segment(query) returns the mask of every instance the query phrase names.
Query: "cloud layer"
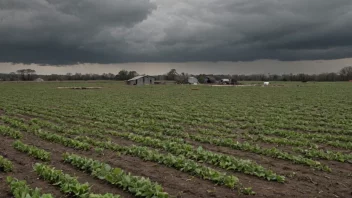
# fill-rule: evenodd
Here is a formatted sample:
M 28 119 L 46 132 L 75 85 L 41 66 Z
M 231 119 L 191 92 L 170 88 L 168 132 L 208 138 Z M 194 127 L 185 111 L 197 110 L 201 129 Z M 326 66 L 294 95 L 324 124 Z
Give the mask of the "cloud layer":
M 0 0 L 0 62 L 52 64 L 95 63 L 142 62 L 225 61 L 245 61 L 261 59 L 298 60 L 333 59 L 339 58 L 352 57 L 352 0 L 260 0 L 144 0 Z

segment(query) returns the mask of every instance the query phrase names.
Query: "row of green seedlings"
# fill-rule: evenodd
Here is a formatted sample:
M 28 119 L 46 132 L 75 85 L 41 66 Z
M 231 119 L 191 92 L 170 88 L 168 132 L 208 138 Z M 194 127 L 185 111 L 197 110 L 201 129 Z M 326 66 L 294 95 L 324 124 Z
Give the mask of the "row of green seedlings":
M 43 120 L 37 119 L 39 118 L 34 118 L 33 120 L 32 118 L 29 122 L 30 125 L 37 125 L 42 128 L 48 129 L 52 131 L 54 131 L 61 134 L 72 135 L 77 135 L 88 134 L 92 136 L 97 136 L 95 137 L 103 139 L 105 137 L 101 134 L 101 130 L 96 130 L 89 128 L 83 128 L 75 125 L 71 126 L 65 123 L 63 124 L 58 125 L 54 124 L 51 122 Z M 47 118 L 45 119 L 51 120 L 51 118 Z M 57 119 L 52 120 L 53 121 Z M 88 129 L 90 130 L 85 130 Z
M 61 134 L 62 133 L 68 135 L 87 135 L 95 137 L 102 139 L 106 139 L 106 130 L 101 128 L 93 128 L 83 127 L 80 125 L 75 125 L 71 126 L 67 125 L 63 125 L 59 126 L 48 121 L 45 121 L 37 119 L 33 119 L 29 121 L 31 125 L 37 125 L 43 128 L 47 128 L 51 130 Z M 132 131 L 140 135 L 149 135 L 158 138 L 168 139 L 172 138 L 172 140 L 180 143 L 184 143 L 185 142 L 183 138 L 169 137 L 165 136 L 163 133 L 159 132 L 150 132 L 139 129 L 133 129 Z M 114 133 L 114 131 L 111 132 Z M 108 133 L 110 132 L 109 130 Z M 188 133 L 187 136 L 188 138 Z
M 191 152 L 195 150 L 191 145 L 186 145 L 187 148 L 183 148 L 183 154 L 188 154 L 185 156 L 189 157 L 189 156 L 196 160 L 203 160 L 207 159 L 207 161 L 214 165 L 220 165 L 220 167 L 230 170 L 235 170 L 240 172 L 244 172 L 246 174 L 254 175 L 260 177 L 266 178 L 268 180 L 275 180 L 280 182 L 284 182 L 284 177 L 277 175 L 271 171 L 267 170 L 260 166 L 252 162 L 247 160 L 243 160 L 228 156 L 214 153 L 208 151 L 204 151 L 204 154 L 200 156 L 195 157 L 194 158 L 194 153 Z M 112 134 L 127 137 L 132 140 L 139 142 L 143 141 L 145 143 L 149 146 L 155 146 L 155 142 L 150 142 L 150 138 L 143 140 L 143 136 L 138 139 L 139 136 L 133 136 L 138 138 L 137 139 L 132 137 L 131 138 L 132 134 L 117 133 L 111 132 Z M 161 146 L 166 145 L 159 141 L 156 145 Z M 139 132 L 145 135 L 152 134 L 156 135 L 153 133 Z M 168 147 L 169 152 L 171 148 L 175 148 L 175 145 L 173 145 Z M 177 148 L 179 149 L 176 154 L 179 154 L 180 150 L 182 147 L 178 146 Z M 219 162 L 213 160 L 216 156 Z M 50 123 L 45 123 L 46 127 Z M 159 137 L 163 137 L 160 133 Z M 41 123 L 38 120 L 37 123 Z M 168 142 L 170 146 L 170 141 L 168 141 Z M 199 153 L 199 148 L 198 151 Z
M 267 156 L 278 158 L 282 158 L 293 161 L 296 163 L 304 164 L 321 170 L 330 171 L 330 168 L 325 165 L 319 164 L 321 163 L 316 161 L 299 156 L 295 156 L 291 154 L 286 153 L 276 148 L 270 149 L 264 149 L 264 152 L 254 152 L 260 154 L 264 154 Z M 322 152 L 315 149 L 314 150 L 310 149 L 311 153 L 322 153 L 319 155 L 315 155 L 315 157 L 325 159 L 332 159 L 338 161 L 342 161 L 342 162 L 350 160 L 348 155 L 337 152 L 326 151 L 325 156 Z M 226 146 L 237 149 L 242 150 L 248 151 L 248 147 L 245 146 L 250 144 L 247 142 L 244 143 L 234 142 L 228 138 L 226 143 L 221 143 L 220 146 Z M 270 138 L 261 136 L 261 139 L 268 142 L 274 143 L 289 144 L 298 146 L 302 145 L 302 142 L 297 143 L 297 141 L 282 139 Z M 191 136 L 192 140 L 199 141 L 203 139 L 209 139 L 204 137 L 199 136 Z M 165 137 L 161 134 L 155 133 L 148 133 L 154 136 L 159 136 L 159 138 Z M 256 151 L 257 146 L 252 146 L 251 152 Z M 306 156 L 311 157 L 308 152 L 300 152 Z M 134 132 L 147 134 L 142 131 L 134 129 Z M 181 134 L 171 134 L 166 131 L 167 135 L 173 135 L 178 136 Z M 211 142 L 207 141 L 201 141 L 204 143 L 214 143 L 214 141 Z M 332 155 L 339 156 L 335 158 L 331 157 Z M 176 139 L 178 142 L 183 140 Z M 95 123 L 95 127 L 97 127 L 97 123 Z M 89 130 L 83 130 L 88 132 Z M 45 124 L 48 126 L 48 123 Z M 184 135 L 181 136 L 184 137 Z
M 149 147 L 159 148 L 176 155 L 183 155 L 188 158 L 191 159 L 211 164 L 227 170 L 231 170 L 239 172 L 246 174 L 264 178 L 269 181 L 277 181 L 282 183 L 285 181 L 285 177 L 277 174 L 270 170 L 268 170 L 254 162 L 250 160 L 245 160 L 231 156 L 210 151 L 205 150 L 201 147 L 196 148 L 190 144 L 173 142 L 172 140 L 162 140 L 154 138 L 148 136 L 144 136 L 136 135 L 131 133 L 127 134 L 121 133 L 114 133 L 114 135 L 126 138 L 135 142 L 137 142 Z
M 292 149 L 297 152 L 299 152 L 305 155 L 306 156 L 313 158 L 319 158 L 324 159 L 337 161 L 341 162 L 345 162 L 352 163 L 352 154 L 346 154 L 339 152 L 323 151 L 325 150 L 319 149 L 321 150 L 313 149 L 309 149 L 297 148 Z
M 284 145 L 303 146 L 309 146 L 316 149 L 319 147 L 306 139 L 299 138 L 301 139 L 299 140 L 291 140 L 276 138 L 262 136 L 258 136 L 260 137 L 255 138 L 255 141 L 259 141 L 258 140 L 266 142 L 279 144 Z M 314 138 L 313 140 L 316 142 L 325 143 L 334 147 L 350 149 L 352 148 L 352 143 L 350 142 L 342 143 L 338 141 L 328 141 L 323 138 Z M 177 133 L 178 136 L 182 135 L 182 137 L 187 137 L 187 133 Z M 125 121 L 121 123 L 130 126 L 132 125 L 128 122 Z M 253 141 L 253 138 L 247 135 L 247 139 L 252 139 Z M 321 136 L 323 134 L 309 134 L 312 135 L 319 135 Z M 335 154 L 341 156 L 340 152 Z M 119 128 L 123 127 L 123 125 L 119 125 Z M 170 133 L 170 129 L 166 132 Z M 134 127 L 136 127 L 136 126 L 133 122 Z M 321 155 L 319 156 L 323 157 L 325 156 Z M 135 128 L 131 130 L 136 130 Z M 342 161 L 340 160 L 336 159 L 338 160 L 336 161 Z M 95 122 L 94 125 L 96 124 Z
M 352 149 L 352 136 L 342 135 L 321 134 L 317 133 L 298 133 L 293 131 L 289 131 L 273 129 L 254 129 L 256 130 L 252 130 L 248 131 L 252 134 L 255 134 L 272 135 L 293 139 L 293 138 L 297 141 L 302 141 L 306 142 L 306 141 L 318 143 L 321 143 L 338 148 L 348 149 Z
M 177 142 L 172 142 L 168 136 L 163 143 L 156 139 L 153 141 L 150 137 L 146 137 L 146 140 L 142 137 L 127 133 L 119 133 L 111 131 L 110 130 L 110 134 L 129 138 L 131 140 L 141 143 L 145 143 L 149 146 L 153 146 L 159 148 L 163 148 L 170 152 L 178 155 L 182 154 L 189 158 L 200 161 L 209 163 L 220 167 L 229 170 L 233 170 L 247 174 L 256 176 L 264 178 L 270 181 L 284 182 L 285 177 L 276 174 L 269 170 L 267 170 L 263 167 L 249 160 L 244 160 L 233 157 L 227 155 L 219 154 L 204 150 L 202 148 L 196 149 L 192 145 L 176 144 L 176 143 L 181 143 L 182 139 L 172 138 L 172 140 L 176 139 Z M 149 133 L 140 131 L 139 134 L 145 135 L 154 134 L 154 138 L 157 136 L 153 133 Z M 159 137 L 163 138 L 161 133 Z M 44 125 L 48 126 L 49 122 Z M 41 123 L 38 120 L 37 123 Z
M 327 151 L 325 152 L 321 150 L 311 149 L 304 149 L 296 148 L 295 151 L 298 151 L 306 156 L 319 158 L 338 161 L 343 162 L 347 162 L 351 160 L 352 159 L 352 155 L 340 153 L 341 152 L 335 152 Z M 57 135 L 53 134 L 43 133 L 43 132 L 38 134 L 48 140 L 51 140 L 57 142 L 63 142 L 66 146 L 70 146 L 75 148 L 79 148 L 84 150 L 88 150 L 89 146 L 76 141 L 61 137 Z M 290 140 L 274 140 L 274 138 L 271 139 L 266 141 L 285 144 L 286 142 L 293 142 Z M 62 130 L 62 129 L 58 127 L 54 127 L 58 125 L 53 125 L 48 122 L 44 122 L 45 127 L 46 126 L 51 126 L 58 129 Z M 9 127 L 6 127 L 7 130 L 8 131 L 12 131 L 12 134 L 21 134 L 20 132 L 14 131 L 14 130 L 10 128 L 10 130 L 7 129 Z M 160 134 L 152 133 L 154 137 L 155 136 L 164 137 Z M 44 123 L 42 122 L 37 120 L 35 123 Z M 96 134 L 100 134 L 96 132 L 98 131 L 93 131 L 95 135 Z M 143 133 L 146 134 L 146 132 L 139 131 L 139 133 Z M 182 141 L 182 139 L 177 139 L 177 141 Z M 26 127 L 21 127 L 26 129 L 28 127 L 24 126 Z M 82 131 L 90 131 L 86 129 Z M 263 138 L 268 139 L 267 137 L 263 137 Z M 286 143 L 287 145 L 291 143 Z M 137 129 L 136 132 L 138 131 Z
M 105 113 L 104 115 L 104 119 L 99 119 L 99 116 L 86 116 L 88 115 L 84 116 L 89 118 L 86 119 L 90 118 L 89 119 L 101 121 L 116 122 L 116 116 L 109 117 L 109 116 L 107 117 Z M 199 119 L 201 120 L 197 120 L 201 122 L 199 123 L 194 123 L 197 125 L 204 123 L 209 123 L 209 121 L 205 122 L 203 121 L 205 120 Z M 168 116 L 168 120 L 170 120 L 170 116 Z M 222 121 L 220 120 L 216 122 Z M 290 122 L 291 123 L 292 123 L 291 119 Z M 176 126 L 180 127 L 179 125 Z M 81 116 L 83 115 L 81 114 L 80 114 Z M 165 122 L 162 123 L 165 124 Z M 321 130 L 322 129 L 318 130 L 321 131 Z M 55 114 L 57 113 L 56 111 Z M 180 121 L 182 120 L 177 120 Z M 158 122 L 157 124 L 159 124 Z M 214 126 L 216 126 L 215 124 Z M 229 130 L 231 130 L 230 128 Z
M 293 148 L 294 151 L 298 151 L 305 156 L 311 158 L 318 158 L 322 159 L 333 160 L 341 162 L 349 162 L 352 158 L 352 154 L 346 154 L 336 151 L 329 151 L 317 150 L 318 146 L 305 139 L 304 141 L 300 141 L 283 138 L 276 138 L 260 135 L 254 140 L 256 141 L 260 139 L 265 142 L 280 144 L 284 145 L 303 146 L 308 146 L 308 149 Z M 265 148 L 263 153 L 257 152 L 255 153 L 260 154 L 264 154 L 268 156 L 273 157 L 282 158 L 283 156 L 287 156 L 283 159 L 295 161 L 295 163 L 299 163 L 311 166 L 312 167 L 320 169 L 325 171 L 329 171 L 328 167 L 320 166 L 318 161 L 315 164 L 310 160 L 298 156 L 298 158 L 293 155 L 290 156 L 286 153 L 276 149 L 273 150 L 278 151 L 273 155 L 274 152 L 270 152 L 270 150 L 265 150 Z M 175 138 L 164 136 L 167 135 L 171 135 L 167 132 L 163 133 L 164 135 L 159 134 L 161 133 L 153 133 L 142 131 L 135 130 L 134 133 L 145 136 L 148 135 L 161 139 L 166 139 L 181 143 L 182 139 Z M 230 138 L 222 138 L 226 143 L 218 143 L 217 145 L 230 147 L 233 148 L 235 147 L 236 149 L 243 150 L 245 146 L 249 144 L 248 142 L 241 143 L 235 142 Z M 220 140 L 210 137 L 205 137 L 193 135 L 187 136 L 196 141 L 200 141 L 204 143 L 208 143 L 213 144 L 214 142 L 207 141 L 203 141 L 204 139 L 209 140 L 209 139 L 216 140 Z M 352 145 L 352 142 L 344 143 L 340 143 L 337 141 L 333 143 L 329 142 L 328 145 L 334 144 L 335 146 L 338 144 L 343 148 L 349 148 L 348 145 Z M 112 133 L 120 136 L 124 136 L 124 133 Z M 248 139 L 254 139 L 248 135 L 249 136 L 244 138 Z M 254 146 L 249 151 L 255 151 Z M 248 150 L 248 146 L 247 148 L 244 150 Z
M 76 178 L 64 173 L 60 170 L 56 170 L 56 169 L 47 165 L 36 163 L 33 168 L 36 173 L 43 179 L 50 182 L 52 184 L 56 186 L 59 186 L 61 191 L 71 197 L 84 198 L 120 198 L 120 196 L 119 195 L 115 195 L 108 193 L 104 195 L 91 194 L 90 190 L 91 186 L 87 183 L 82 184 Z
M 325 153 L 321 151 L 318 154 L 320 155 L 318 156 L 322 158 L 333 159 L 338 160 L 343 162 L 344 161 L 351 159 L 349 158 L 346 159 L 344 155 L 337 155 L 334 153 Z M 307 150 L 303 151 L 310 154 L 309 155 L 313 156 L 312 155 L 312 153 L 315 154 L 313 153 L 318 153 L 316 152 L 307 152 Z M 315 155 L 316 156 L 317 154 Z
M 156 123 L 152 121 L 138 120 L 134 120 L 123 118 L 116 118 L 108 123 L 109 119 L 103 119 L 104 122 L 99 121 L 95 120 L 97 118 L 90 117 L 94 121 L 86 120 L 82 120 L 82 118 L 72 118 L 67 115 L 59 115 L 59 113 L 54 114 L 52 113 L 44 112 L 39 110 L 41 114 L 30 112 L 24 112 L 20 111 L 21 113 L 52 120 L 61 124 L 67 122 L 74 124 L 82 125 L 84 126 L 95 127 L 95 124 L 98 124 L 107 128 L 111 128 L 119 130 L 128 131 L 138 129 L 149 130 L 155 132 L 159 132 L 167 130 L 167 131 L 175 133 L 180 133 L 180 126 L 174 125 L 171 123 Z M 97 119 L 100 120 L 102 119 Z
M 226 174 L 218 174 L 218 172 L 216 171 L 212 171 L 213 170 L 209 168 L 205 168 L 206 171 L 203 172 L 208 172 L 212 175 L 210 176 L 209 176 L 205 173 L 198 173 L 198 175 L 205 175 L 204 178 L 205 179 L 214 179 L 212 180 L 218 183 L 222 182 L 225 184 L 226 182 L 226 185 L 234 187 L 238 180 L 239 179 L 233 176 L 226 176 Z M 71 140 L 74 141 L 79 142 L 82 144 L 88 145 L 90 148 L 90 144 L 84 141 L 75 140 Z M 22 128 L 26 128 L 26 130 L 30 130 L 32 129 L 27 129 L 26 125 L 22 123 Z M 197 170 L 197 173 L 199 168 L 197 169 L 190 169 L 193 170 L 195 173 Z M 223 177 L 220 177 L 220 178 L 216 175 L 223 175 Z M 10 117 L 7 121 L 11 121 Z M 63 142 L 56 142 L 59 143 L 65 143 Z M 51 134 L 57 136 L 59 135 Z M 209 171 L 210 169 L 211 171 Z
M 55 197 L 51 194 L 43 194 L 41 193 L 41 189 L 37 188 L 33 189 L 29 186 L 25 180 L 19 180 L 15 178 L 9 176 L 6 180 L 9 186 L 10 186 L 10 190 L 14 198 L 53 198 Z M 88 198 L 116 198 L 120 197 L 118 195 L 108 194 L 103 195 L 95 194 L 89 194 Z
M 296 148 L 295 151 L 298 151 L 305 155 L 305 156 L 325 159 L 338 161 L 343 162 L 348 162 L 352 159 L 351 155 L 345 154 L 339 152 L 335 152 L 327 151 L 325 152 L 321 150 L 303 149 Z M 76 141 L 64 138 L 53 134 L 44 133 L 40 134 L 45 137 L 46 137 L 47 140 L 51 140 L 63 142 L 67 145 L 66 146 L 70 145 L 75 148 L 75 147 L 82 148 L 80 145 L 83 145 L 83 148 L 85 150 L 89 149 L 89 146 Z M 156 135 L 158 134 L 154 134 L 154 136 Z M 72 144 L 72 142 L 74 143 L 76 144 Z M 157 135 L 161 136 L 160 134 Z M 61 140 L 64 139 L 63 141 Z
M 26 153 L 31 156 L 37 159 L 39 159 L 45 161 L 50 161 L 51 157 L 51 153 L 39 148 L 35 146 L 25 144 L 18 140 L 13 143 L 13 147 L 17 150 Z
M 247 194 L 256 194 L 251 188 L 244 188 L 240 182 L 238 178 L 232 175 L 227 175 L 226 173 L 220 172 L 211 168 L 198 163 L 192 160 L 186 158 L 182 155 L 175 156 L 169 153 L 167 154 L 163 154 L 155 150 L 140 146 L 121 146 L 110 141 L 98 141 L 88 137 L 77 137 L 80 141 L 89 143 L 100 148 L 103 148 L 118 152 L 118 155 L 124 154 L 133 156 L 138 157 L 144 160 L 158 163 L 193 175 L 198 177 L 202 179 L 209 180 L 219 185 L 223 185 L 228 187 L 232 189 L 237 188 L 240 193 Z
M 263 149 L 258 146 L 253 146 L 247 142 L 243 143 L 235 142 L 230 139 L 221 139 L 221 140 L 213 138 L 207 137 L 207 138 L 199 136 L 191 136 L 190 135 L 191 139 L 205 143 L 215 144 L 221 146 L 226 146 L 232 148 L 246 151 L 250 151 L 259 154 L 263 154 L 267 156 L 274 157 L 282 159 L 290 160 L 296 163 L 304 164 L 316 168 L 320 170 L 331 171 L 329 167 L 321 163 L 301 156 L 297 156 L 287 153 L 275 148 L 267 149 Z M 90 145 L 74 140 L 57 135 L 43 132 L 39 131 L 41 130 L 36 130 L 38 135 L 42 138 L 47 140 L 52 141 L 59 143 L 75 148 L 79 148 L 85 150 L 90 150 Z M 6 122 L 14 122 L 15 126 L 19 125 L 26 130 L 32 130 L 31 128 L 17 120 L 12 120 L 11 118 L 2 116 L 3 120 Z M 336 156 L 339 156 L 339 158 L 333 158 L 339 161 L 343 159 L 346 161 L 350 159 L 347 155 L 347 157 L 343 154 L 336 153 Z M 316 155 L 317 158 L 331 159 L 331 154 L 321 155 Z M 121 135 L 125 135 L 122 133 L 115 133 Z M 314 150 L 310 150 L 313 152 L 317 152 Z M 36 128 L 40 128 L 38 125 Z M 32 128 L 35 126 L 33 124 Z M 304 154 L 308 152 L 303 153 Z
M 0 116 L 0 119 L 4 121 L 5 123 L 10 125 L 12 127 L 28 132 L 30 132 L 42 139 L 53 142 L 61 144 L 65 146 L 77 149 L 86 150 L 90 150 L 91 146 L 88 144 L 83 143 L 70 138 L 68 138 L 55 134 L 42 131 L 38 125 L 32 124 L 31 125 L 25 124 L 23 120 L 10 117 L 6 116 Z
M 173 141 L 171 145 L 169 140 L 175 141 L 180 144 L 184 140 L 175 138 L 165 137 L 161 134 L 157 135 L 157 133 L 150 133 L 143 131 L 135 131 L 139 134 L 144 135 L 142 136 L 151 135 L 154 137 L 161 138 L 167 140 L 166 144 L 157 140 L 151 142 L 149 137 L 145 139 L 139 136 L 133 136 L 133 134 L 124 133 L 120 133 L 109 131 L 110 134 L 128 138 L 131 140 L 144 143 L 149 146 L 153 146 L 159 148 L 164 148 L 165 150 L 166 145 L 169 145 L 166 150 L 170 152 L 174 151 L 174 154 L 180 154 L 181 149 L 186 157 L 194 157 L 191 159 L 197 160 L 204 161 L 228 170 L 233 170 L 247 174 L 256 176 L 264 178 L 270 181 L 275 181 L 284 182 L 285 178 L 282 176 L 277 175 L 271 171 L 266 169 L 259 165 L 255 163 L 248 160 L 237 159 L 237 158 L 211 152 L 207 151 L 200 151 L 200 149 L 197 150 L 197 156 L 195 150 L 191 145 L 181 146 L 175 145 Z M 85 129 L 84 131 L 89 131 L 89 129 Z M 177 152 L 174 148 L 178 148 Z
M 157 183 L 152 182 L 149 178 L 140 177 L 131 175 L 131 173 L 127 173 L 119 168 L 113 168 L 108 164 L 102 163 L 96 160 L 79 156 L 74 154 L 65 153 L 63 156 L 65 162 L 69 163 L 77 168 L 87 172 L 93 176 L 102 180 L 108 181 L 111 184 L 116 185 L 126 191 L 126 190 L 138 197 L 155 198 L 168 198 L 168 193 L 164 192 L 162 186 Z
M 99 117 L 94 117 L 92 118 L 97 119 Z M 104 116 L 104 120 L 106 120 L 105 115 Z M 56 114 L 58 112 L 52 112 Z M 291 119 L 290 122 L 292 122 Z M 202 121 L 204 120 L 199 120 Z M 47 112 L 46 111 L 46 113 L 47 113 Z M 80 115 L 81 115 L 81 114 L 80 113 Z M 115 117 L 116 119 L 116 116 Z M 320 131 L 321 131 L 321 130 L 320 129 Z
M 331 168 L 328 166 L 317 161 L 307 158 L 303 157 L 299 155 L 295 155 L 285 152 L 273 147 L 268 149 L 263 148 L 258 145 L 253 145 L 247 142 L 240 143 L 229 138 L 221 139 L 214 138 L 210 137 L 205 137 L 194 135 L 190 135 L 191 139 L 199 142 L 212 144 L 214 145 L 227 147 L 238 150 L 247 151 L 258 154 L 266 156 L 275 158 L 288 160 L 298 164 L 301 164 L 309 166 L 321 171 L 331 172 Z M 319 158 L 318 155 L 317 158 Z
M 5 156 L 0 155 L 0 171 L 9 172 L 13 171 L 14 167 L 12 162 L 4 157 Z
M 283 138 L 278 138 L 268 137 L 260 135 L 255 138 L 250 137 L 246 137 L 247 140 L 253 138 L 254 141 L 257 141 L 259 139 L 263 140 L 264 142 L 280 144 L 281 145 L 293 145 L 297 147 L 292 148 L 293 151 L 298 152 L 309 158 L 316 158 L 321 159 L 332 160 L 340 162 L 347 162 L 352 159 L 352 155 L 343 153 L 338 151 L 331 151 L 327 150 L 325 151 L 321 149 L 319 150 L 317 145 L 311 143 L 307 140 L 295 140 Z M 205 143 L 209 143 L 233 148 L 234 147 L 238 150 L 240 143 L 232 141 L 232 138 L 222 138 L 221 140 L 210 137 L 206 138 L 200 136 L 192 135 L 191 139 Z M 305 158 L 300 160 L 307 163 L 305 164 L 312 163 L 309 161 L 305 161 Z M 297 146 L 308 146 L 306 148 L 302 148 Z M 279 157 L 282 156 L 280 153 L 277 153 Z M 247 143 L 242 143 L 243 145 Z M 252 150 L 254 147 L 252 145 Z M 300 159 L 296 159 L 296 161 Z M 347 143 L 350 144 L 352 143 Z
M 224 146 L 239 150 L 248 151 L 255 153 L 264 155 L 276 158 L 290 160 L 294 162 L 310 166 L 317 169 L 327 171 L 332 171 L 329 167 L 321 163 L 301 156 L 297 156 L 287 153 L 275 148 L 267 149 L 262 148 L 257 145 L 254 146 L 247 142 L 243 143 L 235 142 L 231 139 L 221 139 L 209 137 L 190 135 L 190 137 L 192 140 L 213 144 L 220 146 Z M 120 133 L 114 132 L 110 132 L 111 134 L 129 139 L 146 145 L 165 149 L 165 145 L 171 142 L 172 143 L 180 148 L 185 148 L 183 149 L 187 151 L 194 146 L 186 143 L 183 144 L 175 142 L 170 141 L 171 137 L 169 140 L 162 140 L 155 138 L 146 137 L 144 132 L 144 136 L 140 136 L 132 134 Z M 172 152 L 172 148 L 166 151 Z M 267 179 L 273 177 L 269 176 Z M 164 136 L 160 138 L 165 138 Z
M 297 147 L 293 147 L 293 151 L 299 152 L 300 153 L 307 157 L 312 158 L 317 158 L 337 161 L 342 162 L 347 162 L 352 159 L 352 155 L 339 152 L 340 151 L 328 151 L 330 150 L 325 151 L 321 149 L 319 150 L 317 145 L 310 142 L 312 141 L 309 140 L 300 138 L 295 140 L 283 138 L 279 138 L 269 137 L 262 135 L 260 135 L 256 137 L 248 136 L 247 137 L 243 136 L 241 136 L 247 139 L 252 139 L 254 142 L 261 141 L 269 143 L 274 143 L 280 145 L 292 145 Z M 349 149 L 351 147 L 352 149 L 352 144 L 351 142 L 345 143 L 340 143 L 336 142 L 335 144 L 339 144 L 338 147 L 341 147 Z M 306 148 L 301 148 L 297 146 L 306 146 Z M 226 139 L 230 139 L 232 138 L 228 138 Z M 327 144 L 330 145 L 330 143 Z
M 54 197 L 50 194 L 43 194 L 41 193 L 41 189 L 37 188 L 33 189 L 28 186 L 26 181 L 25 180 L 21 180 L 21 181 L 15 178 L 9 176 L 6 180 L 9 186 L 10 186 L 11 192 L 14 197 L 15 198 L 52 198 Z
M 192 170 L 200 175 L 203 174 L 204 176 L 205 174 L 204 179 L 212 179 L 218 183 L 220 183 L 220 181 L 226 185 L 229 186 L 235 187 L 235 186 L 238 182 L 238 178 L 237 178 L 233 176 L 226 176 L 226 174 L 220 174 L 216 171 L 211 170 L 213 169 L 207 168 L 202 168 L 204 169 L 204 173 L 199 172 L 199 168 L 194 166 L 189 170 Z M 255 193 L 250 189 L 252 188 L 242 188 L 241 191 L 246 194 L 251 194 Z M 80 142 L 81 144 L 85 144 L 90 146 L 89 144 L 81 141 L 73 140 L 74 141 Z M 220 177 L 219 179 L 219 175 L 223 175 L 223 177 Z M 30 131 L 33 129 L 26 129 Z M 51 134 L 57 136 L 59 135 Z M 63 143 L 61 142 L 56 142 L 59 143 Z M 189 162 L 191 162 L 190 159 Z M 28 127 L 23 127 L 26 128 Z M 207 176 L 210 175 L 212 176 Z M 25 126 L 24 124 L 23 126 Z M 184 160 L 186 160 L 185 158 Z
M 10 127 L 2 125 L 0 125 L 0 135 L 6 136 L 10 137 L 14 139 L 21 139 L 22 137 L 22 133 L 18 131 L 13 129 Z

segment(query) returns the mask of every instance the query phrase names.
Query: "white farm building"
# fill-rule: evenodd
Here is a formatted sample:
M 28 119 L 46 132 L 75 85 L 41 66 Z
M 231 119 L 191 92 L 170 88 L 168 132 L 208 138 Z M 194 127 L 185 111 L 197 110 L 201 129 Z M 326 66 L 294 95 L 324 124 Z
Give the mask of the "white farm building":
M 137 76 L 133 78 L 128 80 L 127 83 L 129 85 L 145 85 L 154 84 L 155 82 L 155 78 L 150 76 Z
M 199 82 L 197 78 L 193 77 L 189 77 L 187 81 L 188 81 L 189 84 L 198 84 Z

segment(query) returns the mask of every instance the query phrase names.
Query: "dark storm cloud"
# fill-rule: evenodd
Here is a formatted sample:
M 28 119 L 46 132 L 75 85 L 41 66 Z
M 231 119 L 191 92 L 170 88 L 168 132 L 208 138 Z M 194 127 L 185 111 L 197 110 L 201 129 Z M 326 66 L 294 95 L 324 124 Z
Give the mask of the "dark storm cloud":
M 0 62 L 15 62 L 49 64 L 70 64 L 79 62 L 98 63 L 131 62 L 145 61 L 150 62 L 218 61 L 246 61 L 260 59 L 299 60 L 330 59 L 352 57 L 352 2 L 348 0 L 260 0 L 144 0 L 0 0 Z

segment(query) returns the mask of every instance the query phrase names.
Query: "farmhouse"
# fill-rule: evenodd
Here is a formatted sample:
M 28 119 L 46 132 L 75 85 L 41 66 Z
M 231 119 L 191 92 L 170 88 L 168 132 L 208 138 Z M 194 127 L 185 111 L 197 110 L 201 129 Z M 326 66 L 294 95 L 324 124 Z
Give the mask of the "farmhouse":
M 138 76 L 128 80 L 127 83 L 129 85 L 145 85 L 154 84 L 155 82 L 155 78 L 150 76 Z

